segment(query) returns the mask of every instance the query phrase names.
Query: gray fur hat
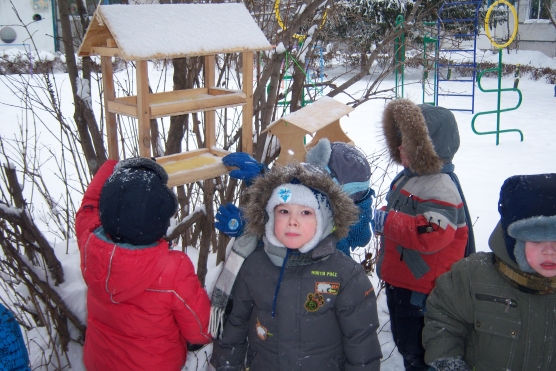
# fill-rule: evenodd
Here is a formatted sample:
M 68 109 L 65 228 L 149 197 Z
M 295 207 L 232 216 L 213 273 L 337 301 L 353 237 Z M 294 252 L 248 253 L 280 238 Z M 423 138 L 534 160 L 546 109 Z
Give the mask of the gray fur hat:
M 356 147 L 343 142 L 331 142 L 327 139 L 323 138 L 312 148 L 306 153 L 306 162 L 318 165 L 328 170 L 331 176 L 354 201 L 357 201 L 366 194 L 370 183 L 371 171 L 369 163 L 365 155 Z
M 501 217 L 501 223 L 509 256 L 515 261 L 523 272 L 530 273 L 536 273 L 528 263 L 525 254 L 525 242 L 556 241 L 556 174 L 539 174 L 535 175 L 519 175 L 508 178 L 501 188 L 499 204 L 499 210 Z
M 419 175 L 426 175 L 440 172 L 444 164 L 451 163 L 454 156 L 459 148 L 460 142 L 458 127 L 453 113 L 447 109 L 442 107 L 426 105 L 417 105 L 406 99 L 397 99 L 389 102 L 383 113 L 382 123 L 385 138 L 390 155 L 394 162 L 401 164 L 401 159 L 398 147 L 403 144 L 410 160 L 410 170 Z
M 308 164 L 291 163 L 285 166 L 276 165 L 267 173 L 263 176 L 257 177 L 254 182 L 247 190 L 247 201 L 243 209 L 245 217 L 248 221 L 245 228 L 246 232 L 261 237 L 265 234 L 267 225 L 270 220 L 270 214 L 267 210 L 267 206 L 274 208 L 277 204 L 279 187 L 291 188 L 292 185 L 301 185 L 310 190 L 315 197 L 315 203 L 308 197 L 308 193 L 300 191 L 298 202 L 303 198 L 303 203 L 312 208 L 326 206 L 322 215 L 323 225 L 323 238 L 329 229 L 328 224 L 333 225 L 333 233 L 339 240 L 348 234 L 350 226 L 357 221 L 359 212 L 357 207 L 345 192 L 332 180 L 327 171 L 319 166 Z M 327 220 L 329 219 L 326 209 L 330 210 L 332 214 L 330 224 Z M 326 200 L 320 199 L 321 194 Z

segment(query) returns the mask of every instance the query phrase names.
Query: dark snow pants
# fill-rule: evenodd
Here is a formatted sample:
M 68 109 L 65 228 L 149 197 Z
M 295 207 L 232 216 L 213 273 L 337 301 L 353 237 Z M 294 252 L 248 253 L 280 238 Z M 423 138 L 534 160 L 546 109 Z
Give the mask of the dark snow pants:
M 429 370 L 430 366 L 426 365 L 424 361 L 424 355 L 425 351 L 422 345 L 422 332 L 424 325 L 424 314 L 426 310 L 426 301 L 427 295 L 415 292 L 407 289 L 395 287 L 387 284 L 386 288 L 387 300 L 391 323 L 391 328 L 394 340 L 399 352 L 403 356 L 405 371 L 424 371 Z

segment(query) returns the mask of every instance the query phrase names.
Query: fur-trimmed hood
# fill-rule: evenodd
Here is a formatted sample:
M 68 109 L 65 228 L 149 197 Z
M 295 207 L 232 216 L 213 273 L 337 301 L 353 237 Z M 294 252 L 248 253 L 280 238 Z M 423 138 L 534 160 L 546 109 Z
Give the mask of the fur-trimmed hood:
M 247 190 L 248 194 L 248 200 L 243 209 L 245 217 L 248 221 L 246 225 L 246 232 L 260 237 L 264 235 L 266 223 L 268 219 L 265 209 L 274 189 L 280 185 L 290 183 L 294 178 L 304 185 L 314 189 L 327 196 L 329 203 L 334 214 L 335 236 L 339 239 L 347 236 L 350 226 L 357 221 L 359 210 L 347 194 L 335 183 L 324 169 L 315 165 L 295 163 L 284 166 L 276 165 L 265 175 L 257 178 Z
M 426 175 L 440 172 L 444 164 L 451 163 L 454 156 L 459 148 L 460 142 L 459 133 L 456 120 L 452 112 L 442 107 L 426 105 L 417 105 L 406 99 L 397 99 L 389 103 L 384 110 L 382 121 L 384 135 L 390 155 L 394 162 L 401 164 L 401 159 L 398 147 L 403 143 L 410 160 L 410 170 L 419 175 Z

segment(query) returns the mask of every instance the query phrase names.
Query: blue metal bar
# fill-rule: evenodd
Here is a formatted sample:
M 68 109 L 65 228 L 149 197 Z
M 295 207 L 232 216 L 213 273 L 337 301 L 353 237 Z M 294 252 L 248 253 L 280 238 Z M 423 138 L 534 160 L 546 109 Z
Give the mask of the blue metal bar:
M 448 80 L 450 81 L 471 83 L 471 94 L 439 94 L 439 88 L 440 82 L 449 81 L 446 79 L 441 79 L 439 68 L 436 69 L 436 75 L 438 82 L 435 92 L 435 99 L 438 105 L 438 96 L 452 96 L 471 97 L 471 112 L 474 113 L 475 87 L 477 65 L 476 60 L 476 56 L 477 42 L 476 38 L 478 34 L 478 14 L 482 4 L 482 1 L 475 1 L 443 3 L 438 12 L 437 39 L 437 47 L 439 51 L 452 53 L 461 52 L 468 52 L 473 54 L 473 63 L 462 64 L 454 63 L 443 64 L 439 62 L 437 67 L 455 67 L 459 66 L 464 67 L 470 67 L 472 70 L 472 79 L 458 80 Z M 473 49 L 463 49 L 455 50 L 441 49 L 441 24 L 448 23 L 455 23 L 457 22 L 473 22 L 474 32 L 469 34 L 456 34 L 455 37 L 473 37 Z M 472 5 L 474 8 L 474 18 L 450 18 L 444 19 L 442 16 L 443 11 L 448 8 L 457 6 L 460 7 L 463 5 Z M 452 110 L 465 111 L 469 111 L 462 109 L 454 109 Z

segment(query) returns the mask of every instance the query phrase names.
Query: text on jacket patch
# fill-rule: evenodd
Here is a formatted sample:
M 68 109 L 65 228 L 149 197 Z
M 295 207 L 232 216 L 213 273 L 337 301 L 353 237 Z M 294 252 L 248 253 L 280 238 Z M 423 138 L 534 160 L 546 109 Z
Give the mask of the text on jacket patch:
M 322 276 L 334 277 L 337 277 L 337 272 L 325 271 L 311 271 L 312 276 L 313 275 Z

